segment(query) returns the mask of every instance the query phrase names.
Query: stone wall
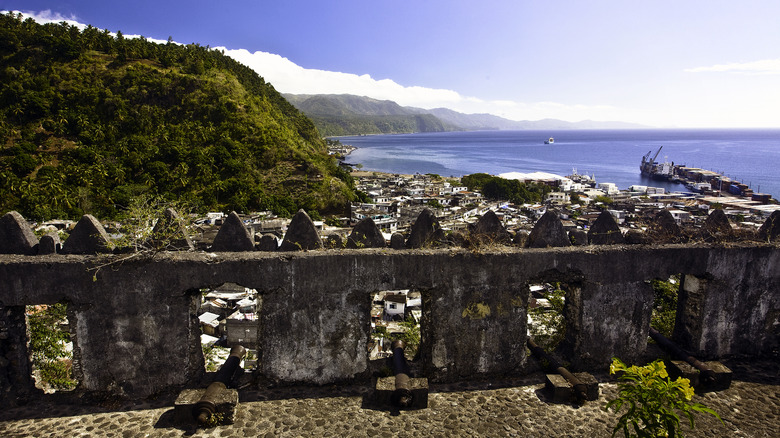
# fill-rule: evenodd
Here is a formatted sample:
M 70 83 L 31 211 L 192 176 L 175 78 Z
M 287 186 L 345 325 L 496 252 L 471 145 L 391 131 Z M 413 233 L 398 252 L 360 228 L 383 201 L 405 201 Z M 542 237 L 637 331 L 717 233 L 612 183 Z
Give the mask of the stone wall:
M 774 245 L 749 244 L 726 247 L 697 245 L 573 247 L 538 249 L 502 248 L 483 251 L 456 249 L 418 250 L 361 249 L 281 253 L 245 252 L 226 253 L 172 252 L 118 262 L 120 255 L 0 255 L 0 390 L 7 401 L 26 395 L 31 385 L 22 320 L 23 305 L 68 302 L 81 389 L 142 397 L 195 382 L 204 374 L 196 311 L 201 289 L 231 282 L 257 289 L 263 300 L 258 341 L 262 353 L 261 372 L 270 379 L 284 383 L 324 384 L 369 377 L 366 347 L 370 332 L 371 293 L 379 290 L 418 289 L 423 295 L 423 322 L 420 360 L 427 376 L 438 382 L 521 373 L 529 361 L 525 347 L 529 285 L 544 281 L 562 281 L 570 285 L 566 311 L 568 329 L 565 344 L 566 360 L 579 369 L 603 369 L 614 355 L 629 361 L 640 356 L 646 345 L 653 295 L 648 280 L 682 273 L 685 278 L 674 337 L 698 356 L 711 358 L 734 354 L 777 355 L 780 332 L 780 248 Z M 90 269 L 114 261 L 96 272 Z
M 223 224 L 209 252 L 196 252 L 172 210 L 154 229 L 171 229 L 174 234 L 154 237 L 176 251 L 130 253 L 121 248 L 112 253 L 108 237 L 97 219 L 85 215 L 59 250 L 56 234 L 37 239 L 22 216 L 12 211 L 0 218 L 0 400 L 14 405 L 33 394 L 24 306 L 68 302 L 68 315 L 74 348 L 74 372 L 82 391 L 141 397 L 199 382 L 204 373 L 197 314 L 201 289 L 229 282 L 258 290 L 262 300 L 257 337 L 261 366 L 259 372 L 272 381 L 318 385 L 369 378 L 368 352 L 372 292 L 410 288 L 421 292 L 423 307 L 419 367 L 435 382 L 521 373 L 533 367 L 525 352 L 529 285 L 548 281 L 567 284 L 565 315 L 567 330 L 560 354 L 578 370 L 604 369 L 614 355 L 628 362 L 640 357 L 646 347 L 653 301 L 650 281 L 681 273 L 682 283 L 673 338 L 699 357 L 714 358 L 735 354 L 778 355 L 780 339 L 780 248 L 777 243 L 780 214 L 773 214 L 758 233 L 763 242 L 728 242 L 723 236 L 705 235 L 697 244 L 613 244 L 570 247 L 556 214 L 548 211 L 527 238 L 526 248 L 514 247 L 499 221 L 487 213 L 467 236 L 446 235 L 431 212 L 422 212 L 408 238 L 395 234 L 388 249 L 370 219 L 354 228 L 347 245 L 334 240 L 332 246 L 364 248 L 325 250 L 308 216 L 302 211 L 295 215 L 280 247 L 275 240 L 257 245 L 235 212 Z M 665 230 L 669 242 L 678 242 L 699 234 Z M 455 242 L 468 248 L 442 246 Z

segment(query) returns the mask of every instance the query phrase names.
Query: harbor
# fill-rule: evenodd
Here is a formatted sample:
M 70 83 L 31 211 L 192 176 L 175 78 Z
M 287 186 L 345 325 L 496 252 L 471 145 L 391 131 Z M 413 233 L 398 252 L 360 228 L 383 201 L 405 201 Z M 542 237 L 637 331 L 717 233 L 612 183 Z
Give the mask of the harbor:
M 751 199 L 751 201 L 768 204 L 773 201 L 772 195 L 767 193 L 761 193 L 752 189 L 749 184 L 745 184 L 715 171 L 676 164 L 665 159 L 663 163 L 656 160 L 664 146 L 661 146 L 651 159 L 652 150 L 643 156 L 640 165 L 640 172 L 644 175 L 656 180 L 667 181 L 682 184 L 690 191 L 704 195 L 717 197 L 726 196 Z

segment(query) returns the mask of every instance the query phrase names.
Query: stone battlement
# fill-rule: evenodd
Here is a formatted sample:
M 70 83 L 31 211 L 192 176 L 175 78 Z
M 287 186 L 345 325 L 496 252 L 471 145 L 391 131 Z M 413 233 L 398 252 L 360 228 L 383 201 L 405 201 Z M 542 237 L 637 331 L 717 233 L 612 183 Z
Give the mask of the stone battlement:
M 368 348 L 372 292 L 408 288 L 422 292 L 423 314 L 419 366 L 433 382 L 448 382 L 480 377 L 520 375 L 527 366 L 526 340 L 529 285 L 545 282 L 567 283 L 565 318 L 568 326 L 561 353 L 578 370 L 602 369 L 614 355 L 628 361 L 641 355 L 646 347 L 654 294 L 648 281 L 682 273 L 674 340 L 701 358 L 718 358 L 734 354 L 775 355 L 780 344 L 780 247 L 772 243 L 700 244 L 582 246 L 538 249 L 490 245 L 478 251 L 459 248 L 393 250 L 385 248 L 276 252 L 166 252 L 129 258 L 124 255 L 0 255 L 0 389 L 3 399 L 11 402 L 32 390 L 25 328 L 24 305 L 67 302 L 74 349 L 74 369 L 82 391 L 141 397 L 197 382 L 204 372 L 197 315 L 201 289 L 229 282 L 256 289 L 262 297 L 258 335 L 261 373 L 271 381 L 320 385 L 369 378 Z

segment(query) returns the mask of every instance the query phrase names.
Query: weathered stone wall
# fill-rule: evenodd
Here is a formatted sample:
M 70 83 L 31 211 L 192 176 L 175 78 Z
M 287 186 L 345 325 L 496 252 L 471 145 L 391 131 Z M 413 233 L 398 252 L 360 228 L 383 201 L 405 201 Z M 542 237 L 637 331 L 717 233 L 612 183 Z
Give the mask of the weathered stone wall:
M 706 273 L 702 275 L 689 274 L 684 276 L 678 306 L 678 311 L 674 337 L 687 348 L 699 352 L 703 357 L 714 358 L 730 354 L 756 355 L 780 349 L 780 252 L 767 248 L 757 248 L 750 252 L 731 252 L 724 249 L 713 249 L 709 254 Z
M 24 306 L 3 306 L 0 300 L 0 400 L 10 400 L 24 402 L 32 392 L 34 387 L 31 378 L 31 366 L 27 348 L 28 340 Z
M 624 246 L 538 249 L 503 248 L 492 253 L 460 250 L 324 250 L 290 253 L 166 253 L 151 259 L 133 259 L 101 268 L 94 279 L 90 268 L 116 260 L 121 256 L 49 255 L 37 256 L 0 255 L 0 309 L 5 316 L 0 321 L 0 388 L 5 398 L 19 396 L 29 389 L 29 364 L 24 361 L 26 337 L 17 321 L 24 305 L 67 301 L 75 337 L 76 371 L 82 389 L 139 397 L 190 383 L 203 375 L 203 365 L 197 317 L 198 289 L 233 282 L 258 290 L 263 300 L 258 343 L 262 351 L 262 373 L 270 379 L 290 383 L 322 384 L 368 377 L 367 341 L 370 334 L 369 313 L 374 290 L 417 289 L 423 294 L 422 363 L 427 376 L 439 381 L 522 372 L 527 360 L 525 345 L 528 285 L 542 281 L 563 281 L 572 286 L 567 298 L 566 360 L 581 369 L 604 367 L 614 355 L 630 361 L 642 353 L 646 345 L 653 295 L 647 280 L 684 273 L 685 281 L 674 337 L 701 357 L 718 357 L 731 354 L 776 354 L 780 337 L 780 247 L 769 245 L 721 247 L 671 245 L 667 246 Z

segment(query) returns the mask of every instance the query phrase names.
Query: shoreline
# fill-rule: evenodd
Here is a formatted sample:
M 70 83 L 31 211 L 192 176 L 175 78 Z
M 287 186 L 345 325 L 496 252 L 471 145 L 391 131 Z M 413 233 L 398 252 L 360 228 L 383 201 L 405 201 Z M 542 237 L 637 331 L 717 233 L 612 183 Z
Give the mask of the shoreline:
M 686 128 L 685 129 L 621 130 L 517 131 L 464 131 L 442 133 L 406 134 L 400 138 L 395 135 L 352 136 L 339 136 L 340 140 L 354 149 L 342 159 L 353 167 L 361 163 L 364 168 L 387 173 L 420 174 L 433 173 L 448 177 L 457 177 L 477 173 L 499 175 L 513 172 L 526 173 L 544 172 L 564 176 L 571 174 L 574 167 L 581 174 L 595 175 L 598 182 L 612 182 L 622 189 L 637 185 L 663 188 L 668 192 L 696 192 L 669 181 L 659 181 L 640 174 L 640 159 L 651 149 L 654 153 L 663 145 L 663 153 L 657 160 L 662 163 L 666 155 L 676 163 L 687 163 L 689 167 L 705 169 L 722 169 L 719 173 L 738 183 L 744 182 L 756 194 L 778 195 L 780 189 L 770 163 L 780 159 L 780 129 L 741 128 L 737 129 L 724 128 L 703 130 Z M 541 133 L 555 135 L 555 144 L 543 145 Z M 354 153 L 357 149 L 371 149 Z

